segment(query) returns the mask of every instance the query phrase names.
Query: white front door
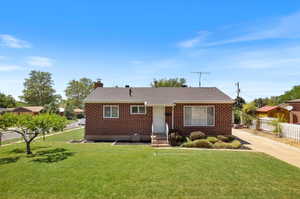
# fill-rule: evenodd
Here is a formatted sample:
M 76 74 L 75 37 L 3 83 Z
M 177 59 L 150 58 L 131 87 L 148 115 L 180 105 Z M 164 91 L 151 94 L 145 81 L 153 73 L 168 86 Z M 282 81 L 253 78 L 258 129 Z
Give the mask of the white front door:
M 156 133 L 165 133 L 165 107 L 163 106 L 153 106 L 153 132 Z

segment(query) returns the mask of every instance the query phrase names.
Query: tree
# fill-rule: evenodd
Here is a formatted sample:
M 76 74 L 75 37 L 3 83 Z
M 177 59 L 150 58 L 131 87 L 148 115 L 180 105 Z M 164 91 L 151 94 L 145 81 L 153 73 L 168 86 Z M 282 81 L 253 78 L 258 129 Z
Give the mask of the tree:
M 254 102 L 250 102 L 252 103 L 244 104 L 243 107 L 243 112 L 249 115 L 254 116 L 255 116 L 256 111 L 257 107 L 256 107 Z
M 42 111 L 42 112 L 50 114 L 58 114 L 59 112 L 59 106 L 56 102 L 52 102 L 49 104 L 45 105 L 43 110 Z
M 31 71 L 29 75 L 30 77 L 26 79 L 25 80 L 24 85 L 23 96 L 19 97 L 22 98 L 27 104 L 32 105 L 39 106 L 43 106 L 50 103 L 60 97 L 59 95 L 55 95 L 55 91 L 53 88 L 53 83 L 54 85 L 51 75 L 51 73 L 47 72 L 35 71 Z
M 94 83 L 93 82 L 91 79 L 86 78 L 82 78 L 78 80 L 73 80 L 69 82 L 67 87 L 65 91 L 66 97 L 67 95 L 68 100 L 70 100 L 76 108 L 83 108 L 83 100 L 92 92 Z
M 70 101 L 67 101 L 66 104 L 64 112 L 65 117 L 70 120 L 74 119 L 75 118 L 74 105 L 72 104 L 75 104 Z
M 155 78 L 151 84 L 151 87 L 181 87 L 185 85 L 186 83 L 186 79 L 184 78 L 172 78 L 168 79 L 161 79 L 157 80 Z
M 6 95 L 2 93 L 0 93 L 0 107 L 3 108 L 11 108 L 16 106 L 16 100 L 10 95 Z
M 4 126 L 6 131 L 10 132 L 14 132 L 17 133 L 21 135 L 26 145 L 26 153 L 28 154 L 32 154 L 30 145 L 31 143 L 38 135 L 43 134 L 49 133 L 53 131 L 57 131 L 63 129 L 66 125 L 66 120 L 64 117 L 54 114 L 42 114 L 35 116 L 24 114 L 18 115 L 10 113 L 7 113 L 0 117 L 2 117 L 0 121 L 0 126 Z M 8 128 L 11 127 L 10 129 Z
M 236 109 L 240 110 L 244 107 L 242 106 L 247 102 L 241 97 L 237 97 L 235 100 L 235 102 L 233 106 L 235 110 Z

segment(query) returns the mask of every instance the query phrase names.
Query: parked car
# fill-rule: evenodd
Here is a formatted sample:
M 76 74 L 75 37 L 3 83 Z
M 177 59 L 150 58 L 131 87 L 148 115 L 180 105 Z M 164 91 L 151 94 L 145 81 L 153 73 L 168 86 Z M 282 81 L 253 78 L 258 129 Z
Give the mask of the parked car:
M 85 125 L 86 123 L 86 119 L 84 118 L 80 119 L 78 121 L 79 126 L 80 125 Z

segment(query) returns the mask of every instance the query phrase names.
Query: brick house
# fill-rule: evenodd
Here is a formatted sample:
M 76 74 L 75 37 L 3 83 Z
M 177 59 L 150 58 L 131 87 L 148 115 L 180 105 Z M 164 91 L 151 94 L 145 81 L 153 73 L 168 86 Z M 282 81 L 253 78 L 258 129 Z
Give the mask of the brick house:
M 160 88 L 109 88 L 97 87 L 85 100 L 86 125 L 85 130 L 85 139 L 90 140 L 108 140 L 106 141 L 123 140 L 149 141 L 155 137 L 165 138 L 169 131 L 176 131 L 183 135 L 189 135 L 191 131 L 200 130 L 209 135 L 231 135 L 232 121 L 232 106 L 234 101 L 228 96 L 215 87 L 211 88 L 201 87 L 203 88 L 189 88 L 185 87 L 177 88 L 164 87 Z

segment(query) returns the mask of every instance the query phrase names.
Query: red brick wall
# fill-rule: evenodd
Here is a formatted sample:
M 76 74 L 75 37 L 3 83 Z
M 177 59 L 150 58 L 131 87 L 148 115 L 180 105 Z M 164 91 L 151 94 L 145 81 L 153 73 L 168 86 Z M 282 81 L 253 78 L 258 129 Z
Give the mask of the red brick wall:
M 119 118 L 103 118 L 103 104 L 89 103 L 85 105 L 86 119 L 86 139 L 101 139 L 106 140 L 125 139 L 123 140 L 130 139 L 131 134 L 138 133 L 143 137 L 142 140 L 149 140 L 151 135 L 152 115 L 152 107 L 147 107 L 147 111 L 146 115 L 130 115 L 130 104 L 119 104 Z M 218 134 L 231 135 L 232 115 L 232 104 L 211 104 L 215 106 L 215 127 L 184 127 L 183 122 L 183 106 L 188 104 L 177 104 L 174 108 L 174 129 L 185 135 L 189 135 L 190 132 L 196 130 L 200 130 L 210 135 L 220 135 Z M 172 127 L 172 107 L 165 107 L 166 117 L 166 122 L 168 123 L 170 130 Z M 110 105 L 116 105 L 115 103 Z
M 110 138 L 114 139 L 119 136 L 121 140 L 122 139 L 128 139 L 128 135 L 133 135 L 134 133 L 138 133 L 145 136 L 150 138 L 151 133 L 152 117 L 152 107 L 147 107 L 146 115 L 130 115 L 130 105 L 134 104 L 119 104 L 119 118 L 103 118 L 103 104 L 98 104 L 92 103 L 90 104 L 85 104 L 86 120 L 86 138 L 110 140 Z M 115 104 L 104 104 L 107 105 L 117 105 Z
M 184 126 L 183 115 L 183 107 L 186 105 L 205 105 L 203 104 L 176 104 L 174 111 L 174 129 L 178 130 L 181 134 L 185 135 L 189 135 L 191 131 L 199 130 L 207 134 L 208 135 L 221 135 L 219 134 L 227 135 L 231 135 L 232 125 L 232 104 L 204 104 L 207 105 L 211 105 L 215 106 L 215 126 L 209 127 L 189 127 L 191 126 L 186 127 Z

